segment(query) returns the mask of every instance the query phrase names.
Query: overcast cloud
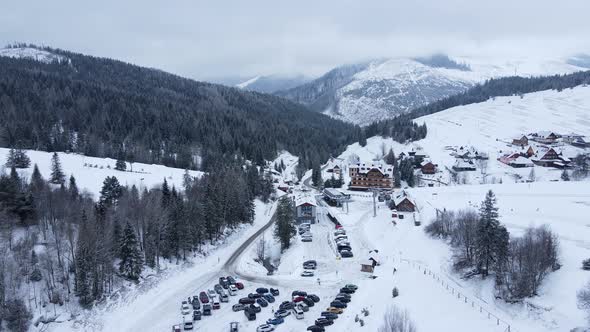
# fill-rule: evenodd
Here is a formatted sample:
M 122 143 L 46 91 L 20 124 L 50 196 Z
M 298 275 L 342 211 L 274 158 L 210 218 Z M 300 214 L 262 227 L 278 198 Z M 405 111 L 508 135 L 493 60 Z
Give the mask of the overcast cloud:
M 114 58 L 195 78 L 299 73 L 317 75 L 337 65 L 375 57 L 424 55 L 434 52 L 443 52 L 453 55 L 544 56 L 551 57 L 590 52 L 590 0 L 395 0 L 337 1 L 309 0 L 287 1 L 268 0 L 232 1 L 150 1 L 110 0 L 90 1 L 70 0 L 40 1 L 19 0 L 0 3 L 0 45 L 16 41 L 47 45 L 94 55 Z

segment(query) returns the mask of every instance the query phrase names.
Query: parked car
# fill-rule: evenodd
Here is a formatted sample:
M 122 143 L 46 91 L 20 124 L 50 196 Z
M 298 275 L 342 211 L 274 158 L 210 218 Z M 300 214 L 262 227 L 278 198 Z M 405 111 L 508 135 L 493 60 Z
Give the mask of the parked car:
M 212 309 L 211 304 L 207 303 L 205 304 L 203 304 L 202 311 L 203 316 L 207 316 L 211 315 L 211 311 Z
M 316 319 L 315 324 L 316 326 L 320 326 L 322 327 L 332 325 L 334 323 L 333 320 L 331 320 L 324 318 L 318 318 L 320 319 Z
M 246 316 L 249 321 L 256 320 L 256 313 L 248 308 L 247 307 L 244 311 L 244 315 Z
M 240 290 L 244 289 L 244 286 L 242 282 L 236 282 L 235 285 L 238 290 Z
M 206 293 L 207 292 L 202 291 L 201 293 L 200 291 L 199 298 L 202 303 L 209 303 L 209 299 Z
M 280 304 L 279 309 L 289 310 L 293 308 L 295 306 L 294 303 L 287 301 L 284 302 Z
M 274 288 L 270 288 L 270 293 L 274 296 L 279 296 L 280 294 L 279 290 Z
M 220 302 L 218 298 L 216 297 L 215 297 L 212 302 L 212 306 L 214 310 L 220 309 Z
M 312 307 L 315 305 L 314 301 L 308 298 L 304 298 L 302 302 L 306 304 L 307 306 Z
M 333 300 L 338 301 L 345 303 L 349 303 L 351 300 L 350 298 L 342 297 L 337 297 Z
M 317 325 L 312 325 L 307 328 L 307 331 L 316 332 L 325 332 L 325 331 L 324 327 L 316 326 Z
M 341 314 L 343 313 L 343 309 L 334 307 L 330 307 L 326 309 L 326 311 L 332 313 L 337 314 Z
M 353 255 L 352 251 L 347 250 L 344 250 L 340 251 L 340 253 L 341 257 L 346 258 L 354 257 L 353 256 Z
M 233 276 L 228 276 L 226 279 L 229 284 L 231 285 L 235 285 L 236 281 L 235 278 L 231 277 Z
M 303 310 L 297 307 L 294 307 L 292 310 L 293 315 L 297 318 L 295 319 L 302 319 L 304 318 L 304 314 Z
M 352 248 L 348 245 L 337 245 L 337 250 L 340 251 L 345 250 L 352 251 Z
M 335 296 L 338 297 L 344 297 L 350 299 L 351 299 L 351 295 L 346 293 L 339 293 Z
M 308 312 L 309 310 L 309 306 L 303 302 L 299 302 L 301 303 L 298 303 L 296 307 L 300 308 L 303 312 Z
M 347 306 L 347 304 L 340 301 L 335 300 L 330 303 L 330 306 L 337 308 L 346 308 Z
M 262 288 L 257 288 L 256 291 L 256 293 L 261 294 L 261 295 L 269 292 L 270 291 L 266 288 L 264 288 L 260 287 Z
M 172 332 L 181 332 L 181 326 L 179 325 L 173 325 L 172 328 Z
M 312 264 L 305 264 L 304 262 L 303 267 L 304 269 L 309 270 L 314 270 L 316 269 L 316 265 Z
M 219 280 L 219 284 L 225 289 L 227 289 L 229 287 L 229 283 L 226 277 L 220 277 Z
M 202 315 L 200 310 L 194 310 L 193 313 L 193 320 L 201 320 L 201 317 Z
M 237 322 L 233 321 L 235 322 L 230 322 L 230 332 L 238 332 L 238 322 Z
M 223 292 L 224 289 L 223 288 L 220 284 L 216 284 L 214 287 L 214 291 L 218 294 L 222 294 L 220 293 Z
M 227 291 L 227 292 L 230 296 L 234 296 L 237 295 L 237 288 L 233 285 L 229 285 Z
M 253 299 L 257 299 L 261 297 L 262 297 L 262 295 L 257 293 L 250 293 L 249 292 L 248 297 Z
M 268 306 L 268 302 L 263 298 L 258 298 L 260 299 L 256 299 L 256 303 L 257 303 L 262 307 L 266 307 Z
M 200 307 L 200 305 L 199 296 L 196 295 L 192 297 L 192 299 L 191 303 L 194 309 L 199 309 Z
M 245 309 L 245 305 L 243 304 L 241 304 L 237 303 L 239 304 L 234 304 L 232 307 L 232 309 L 234 312 L 241 311 Z
M 302 296 L 298 296 L 294 298 L 293 301 L 295 303 L 297 303 L 302 301 L 306 298 Z
M 340 289 L 340 293 L 351 294 L 355 292 L 355 290 L 348 288 L 344 287 Z
M 344 227 L 340 224 L 336 224 L 335 227 L 336 230 L 343 228 Z
M 248 308 L 256 313 L 262 312 L 261 311 L 261 306 L 255 303 L 254 304 L 250 304 L 248 307 Z
M 244 305 L 248 304 L 252 304 L 255 303 L 255 299 L 247 297 L 243 298 L 240 298 L 238 302 L 240 304 L 244 304 Z
M 269 332 L 274 331 L 274 325 L 268 324 L 263 324 L 259 326 L 258 326 L 256 330 L 258 332 Z
M 307 297 L 314 301 L 316 303 L 320 301 L 320 300 L 319 296 L 318 296 L 314 294 L 311 294 L 307 295 Z
M 317 265 L 317 261 L 315 260 L 308 260 L 303 263 L 305 264 L 310 264 Z
M 221 290 L 223 291 L 219 294 L 219 298 L 221 302 L 225 302 L 225 303 L 229 302 L 229 297 L 227 293 L 227 292 L 224 291 L 226 290 Z
M 280 309 L 274 313 L 274 316 L 278 318 L 279 317 L 283 318 L 288 316 L 292 313 L 289 311 L 284 309 Z
M 343 287 L 351 289 L 353 289 L 355 292 L 358 288 L 359 287 L 353 284 L 348 284 Z
M 314 276 L 314 272 L 309 270 L 304 270 L 301 274 L 302 277 L 312 277 Z
M 313 242 L 313 238 L 311 237 L 302 237 L 301 240 L 303 242 Z
M 194 326 L 193 322 L 194 321 L 189 319 L 184 321 L 183 326 L 184 330 L 192 330 Z
M 274 317 L 276 318 L 272 318 L 268 319 L 266 323 L 268 324 L 277 325 L 282 324 L 284 321 L 285 320 L 281 317 Z
M 181 313 L 182 315 L 186 315 L 189 314 L 191 309 L 187 301 L 183 301 L 181 305 Z
M 307 292 L 303 291 L 296 290 L 292 292 L 292 297 L 299 296 L 305 296 L 303 297 L 307 296 Z
M 333 320 L 338 318 L 338 316 L 337 314 L 325 311 L 321 313 L 321 316 L 325 317 L 326 319 Z
M 342 235 L 346 235 L 346 231 L 342 228 L 340 229 L 339 229 L 335 231 L 334 232 L 334 236 Z
M 270 303 L 274 303 L 275 301 L 275 297 L 273 295 L 269 294 L 264 294 L 263 297 L 266 301 Z

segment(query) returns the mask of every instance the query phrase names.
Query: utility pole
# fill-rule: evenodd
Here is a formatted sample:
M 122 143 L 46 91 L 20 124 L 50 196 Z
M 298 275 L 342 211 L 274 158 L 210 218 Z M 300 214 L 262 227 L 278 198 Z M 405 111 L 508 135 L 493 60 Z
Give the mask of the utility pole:
M 377 191 L 374 189 L 372 190 L 373 194 L 373 202 L 374 212 L 373 217 L 376 217 L 376 201 Z

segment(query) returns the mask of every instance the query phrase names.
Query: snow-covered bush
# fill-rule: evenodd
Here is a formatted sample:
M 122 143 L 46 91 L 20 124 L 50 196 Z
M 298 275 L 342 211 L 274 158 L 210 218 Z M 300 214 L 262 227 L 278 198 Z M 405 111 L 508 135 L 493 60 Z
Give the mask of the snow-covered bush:
M 394 287 L 392 291 L 392 295 L 395 299 L 395 297 L 399 296 L 399 292 L 397 287 Z
M 407 311 L 402 311 L 396 307 L 392 305 L 387 311 L 384 316 L 384 321 L 383 325 L 379 328 L 378 332 L 416 332 L 417 330 L 414 324 L 411 320 L 409 316 Z
M 590 258 L 585 260 L 582 263 L 582 269 L 585 270 L 590 270 Z

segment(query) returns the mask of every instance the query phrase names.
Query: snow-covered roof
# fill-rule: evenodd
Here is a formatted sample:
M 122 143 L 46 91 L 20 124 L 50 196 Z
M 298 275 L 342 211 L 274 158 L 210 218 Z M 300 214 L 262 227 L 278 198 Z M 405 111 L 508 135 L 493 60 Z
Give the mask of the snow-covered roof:
M 373 265 L 373 261 L 366 259 L 368 260 L 363 260 L 360 262 L 362 266 L 363 265 L 368 265 L 372 266 Z
M 296 206 L 300 206 L 304 204 L 308 204 L 314 206 L 316 206 L 315 199 L 312 197 L 308 195 L 303 195 L 295 198 L 297 199 L 295 199 Z
M 534 163 L 530 160 L 522 156 L 520 156 L 514 160 L 509 163 L 513 164 L 530 165 L 531 165 Z
M 472 163 L 464 161 L 465 160 L 458 160 L 456 161 L 454 167 L 463 168 L 475 168 L 475 165 Z

